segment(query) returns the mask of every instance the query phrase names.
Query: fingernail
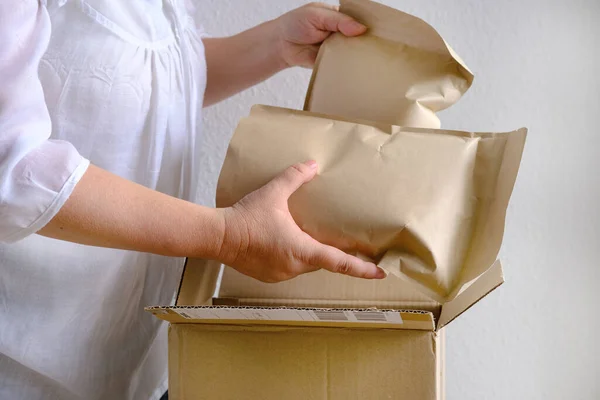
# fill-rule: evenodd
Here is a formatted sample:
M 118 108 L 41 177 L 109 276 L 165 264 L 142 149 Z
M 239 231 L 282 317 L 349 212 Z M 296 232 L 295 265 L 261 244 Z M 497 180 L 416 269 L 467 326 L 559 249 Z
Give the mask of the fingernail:
M 364 25 L 356 21 L 352 21 L 351 26 L 352 24 L 352 28 L 358 31 L 366 31 L 367 29 L 368 28 Z
M 377 266 L 377 271 L 375 277 L 375 279 L 383 279 L 387 277 L 387 276 L 386 272 L 382 269 L 378 267 Z
M 306 161 L 308 162 L 304 163 L 312 169 L 316 169 L 317 167 L 317 162 L 314 160 L 309 160 L 311 161 Z

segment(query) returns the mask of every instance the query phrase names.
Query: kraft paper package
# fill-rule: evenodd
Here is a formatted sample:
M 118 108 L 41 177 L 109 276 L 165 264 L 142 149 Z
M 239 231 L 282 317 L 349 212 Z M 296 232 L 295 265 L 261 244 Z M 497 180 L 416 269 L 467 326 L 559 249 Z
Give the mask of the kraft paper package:
M 360 37 L 348 38 L 338 33 L 333 35 L 322 45 L 318 55 L 308 91 L 304 110 L 348 118 L 355 118 L 387 123 L 395 125 L 429 128 L 440 128 L 440 122 L 435 113 L 447 108 L 459 100 L 472 84 L 473 76 L 461 60 L 432 27 L 418 18 L 378 3 L 367 0 L 340 0 L 340 10 L 368 26 L 368 32 Z
M 217 206 L 223 207 L 231 206 L 247 194 L 261 187 L 292 164 L 312 159 L 318 161 L 319 173 L 314 180 L 300 188 L 289 200 L 290 211 L 300 227 L 318 240 L 371 259 L 387 271 L 411 282 L 422 292 L 440 303 L 452 300 L 463 286 L 485 272 L 496 260 L 502 240 L 506 211 L 518 170 L 526 136 L 526 129 L 503 133 L 474 133 L 405 127 L 339 118 L 312 113 L 264 106 L 254 106 L 249 117 L 242 119 L 230 144 L 217 188 Z

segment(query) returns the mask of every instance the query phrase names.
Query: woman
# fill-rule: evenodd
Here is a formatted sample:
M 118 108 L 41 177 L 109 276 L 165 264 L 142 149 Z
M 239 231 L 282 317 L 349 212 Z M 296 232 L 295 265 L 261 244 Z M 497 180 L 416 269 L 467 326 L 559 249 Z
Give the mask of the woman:
M 320 43 L 334 30 L 350 36 L 362 34 L 366 28 L 327 5 L 310 4 L 231 38 L 201 39 L 184 7 L 174 0 L 81 0 L 49 2 L 0 0 L 0 267 L 0 399 L 156 399 L 166 390 L 165 327 L 142 310 L 146 305 L 171 303 L 180 276 L 183 256 L 217 259 L 252 277 L 273 283 L 321 268 L 364 278 L 382 278 L 377 267 L 315 241 L 298 228 L 287 210 L 287 197 L 317 174 L 317 165 L 311 161 L 291 167 L 271 182 L 229 209 L 210 209 L 192 203 L 196 189 L 196 142 L 201 130 L 201 108 L 213 104 L 255 84 L 290 66 L 312 66 Z

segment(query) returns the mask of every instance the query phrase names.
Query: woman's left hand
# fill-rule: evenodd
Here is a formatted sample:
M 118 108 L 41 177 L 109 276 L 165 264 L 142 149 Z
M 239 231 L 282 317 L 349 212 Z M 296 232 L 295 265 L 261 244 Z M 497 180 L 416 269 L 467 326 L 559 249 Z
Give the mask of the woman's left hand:
M 278 35 L 281 57 L 287 66 L 295 66 L 310 67 L 314 65 L 320 44 L 334 32 L 339 32 L 348 37 L 358 36 L 366 32 L 367 28 L 352 18 L 338 11 L 338 7 L 321 3 L 310 3 L 283 15 L 273 22 L 277 22 Z
M 207 63 L 208 79 L 204 100 L 204 106 L 214 104 L 262 81 L 288 67 L 299 66 L 310 68 L 314 65 L 321 43 L 334 32 L 339 32 L 346 36 L 358 36 L 366 32 L 367 28 L 350 17 L 339 12 L 337 7 L 321 3 L 310 3 L 265 23 L 234 36 L 223 38 L 203 38 Z

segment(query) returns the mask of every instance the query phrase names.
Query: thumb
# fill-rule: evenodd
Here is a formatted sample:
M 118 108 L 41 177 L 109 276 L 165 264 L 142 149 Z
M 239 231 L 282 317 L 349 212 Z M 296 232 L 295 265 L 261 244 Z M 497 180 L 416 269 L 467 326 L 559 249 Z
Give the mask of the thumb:
M 287 199 L 304 184 L 312 180 L 317 175 L 317 165 L 316 161 L 306 161 L 308 162 L 296 164 L 288 168 L 282 173 L 271 181 L 264 187 L 270 192 L 276 193 L 279 196 L 283 196 Z
M 349 16 L 334 10 L 322 9 L 316 16 L 316 24 L 319 29 L 334 32 L 340 32 L 344 35 L 349 37 L 358 36 L 366 32 L 367 28 L 366 26 L 360 23 Z

